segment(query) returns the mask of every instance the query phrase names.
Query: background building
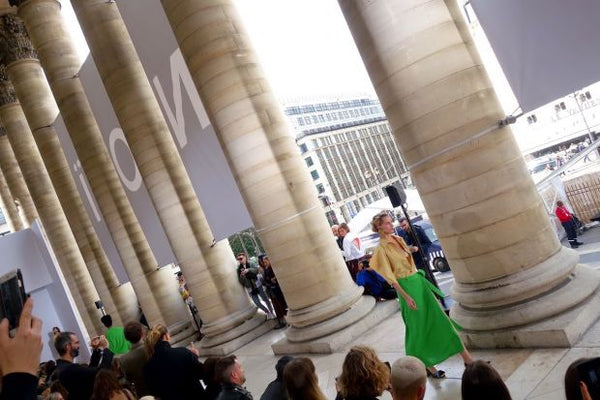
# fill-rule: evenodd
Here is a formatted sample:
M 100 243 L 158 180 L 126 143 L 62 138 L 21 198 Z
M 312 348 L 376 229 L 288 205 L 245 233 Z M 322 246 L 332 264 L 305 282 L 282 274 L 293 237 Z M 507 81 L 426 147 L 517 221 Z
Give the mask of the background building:
M 589 141 L 597 139 L 597 132 L 600 126 L 600 83 L 595 83 L 572 94 L 558 99 L 527 114 L 518 120 L 516 137 L 524 155 L 536 158 L 548 153 L 557 152 L 561 146 L 568 147 L 572 144 L 588 139 Z
M 405 186 L 409 180 L 405 165 L 395 144 L 386 118 L 378 100 L 366 98 L 354 98 L 354 99 L 317 102 L 289 105 L 285 106 L 285 112 L 296 132 L 296 140 L 324 206 L 327 217 L 330 224 L 350 220 L 358 211 L 384 196 L 382 188 L 401 179 Z

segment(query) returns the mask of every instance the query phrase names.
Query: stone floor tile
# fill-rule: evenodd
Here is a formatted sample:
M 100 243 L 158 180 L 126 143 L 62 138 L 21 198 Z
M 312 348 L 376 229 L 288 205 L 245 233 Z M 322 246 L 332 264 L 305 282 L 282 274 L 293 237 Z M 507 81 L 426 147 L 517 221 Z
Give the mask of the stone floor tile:
M 569 349 L 540 349 L 531 351 L 529 357 L 522 361 L 514 371 L 507 377 L 501 373 L 510 391 L 513 400 L 522 400 L 528 398 L 527 396 L 534 391 L 555 366 L 565 355 Z
M 535 389 L 527 398 L 534 398 L 541 395 L 549 395 L 554 392 L 562 392 L 564 390 L 563 381 L 566 370 L 571 363 L 577 359 L 584 357 L 600 357 L 600 348 L 574 348 L 568 350 L 564 356 L 560 359 Z

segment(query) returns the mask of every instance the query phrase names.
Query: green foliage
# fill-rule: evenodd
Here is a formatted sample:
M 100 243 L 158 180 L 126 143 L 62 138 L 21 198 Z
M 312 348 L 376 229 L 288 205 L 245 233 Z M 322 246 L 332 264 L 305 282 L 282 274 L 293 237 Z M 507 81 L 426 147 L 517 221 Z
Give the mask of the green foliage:
M 254 228 L 250 228 L 232 235 L 228 238 L 229 242 L 234 254 L 239 254 L 237 253 L 243 252 L 247 253 L 248 257 L 254 259 L 254 261 L 259 254 L 266 253 L 259 237 Z

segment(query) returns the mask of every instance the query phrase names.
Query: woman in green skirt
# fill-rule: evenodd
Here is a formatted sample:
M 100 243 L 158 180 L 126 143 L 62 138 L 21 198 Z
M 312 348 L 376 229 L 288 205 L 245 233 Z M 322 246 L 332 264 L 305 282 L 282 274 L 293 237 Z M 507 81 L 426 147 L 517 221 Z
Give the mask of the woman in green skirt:
M 405 354 L 419 358 L 427 366 L 428 375 L 437 378 L 445 377 L 444 371 L 437 370 L 435 365 L 456 354 L 460 354 L 466 365 L 473 361 L 468 351 L 464 346 L 457 332 L 461 327 L 446 316 L 433 293 L 443 296 L 440 290 L 429 282 L 421 271 L 417 272 L 410 250 L 402 238 L 394 234 L 393 220 L 388 211 L 383 211 L 374 217 L 372 223 L 372 230 L 380 234 L 380 240 L 370 261 L 370 266 L 374 269 L 394 287 L 398 295 L 402 315 L 405 325 Z

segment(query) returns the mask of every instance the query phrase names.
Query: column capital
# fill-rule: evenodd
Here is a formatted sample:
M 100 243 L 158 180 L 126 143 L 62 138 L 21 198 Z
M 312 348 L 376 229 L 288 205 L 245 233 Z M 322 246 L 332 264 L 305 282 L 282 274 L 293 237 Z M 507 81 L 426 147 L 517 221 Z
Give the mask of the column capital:
M 7 66 L 16 61 L 24 59 L 38 59 L 37 54 L 29 38 L 24 22 L 14 14 L 7 14 L 0 17 L 0 36 L 3 40 L 2 57 L 5 65 Z
M 18 101 L 14 88 L 8 77 L 6 70 L 6 66 L 0 63 L 0 106 L 4 106 L 4 105 L 17 103 Z
M 48 2 L 55 3 L 59 6 L 58 7 L 62 9 L 62 5 L 60 0 L 9 0 L 10 5 L 15 7 L 19 7 L 19 12 L 21 8 L 29 4 L 32 4 L 42 2 Z

